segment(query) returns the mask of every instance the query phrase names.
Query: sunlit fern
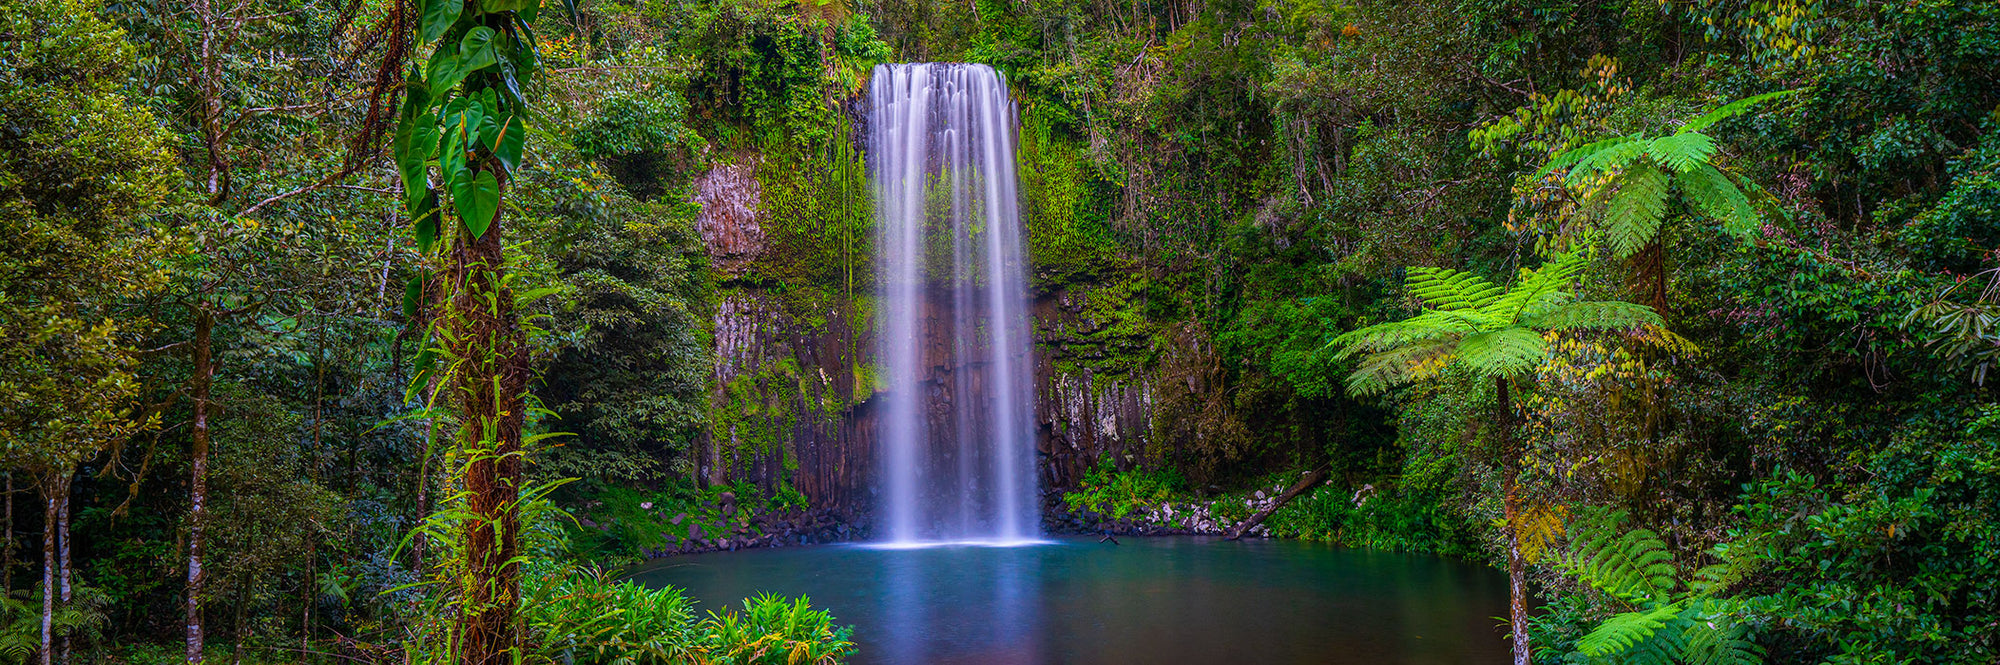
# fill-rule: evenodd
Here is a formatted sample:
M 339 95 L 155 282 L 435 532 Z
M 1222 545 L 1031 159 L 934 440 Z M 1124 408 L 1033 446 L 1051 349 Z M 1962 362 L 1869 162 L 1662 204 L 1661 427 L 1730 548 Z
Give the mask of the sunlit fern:
M 1503 288 L 1468 272 L 1436 268 L 1411 268 L 1406 281 L 1409 291 L 1423 303 L 1424 311 L 1409 319 L 1367 327 L 1338 336 L 1329 345 L 1340 347 L 1339 358 L 1365 353 L 1360 366 L 1346 379 L 1350 393 L 1378 394 L 1393 386 L 1427 378 L 1457 364 L 1481 377 L 1518 376 L 1545 363 L 1550 350 L 1544 332 L 1629 329 L 1663 325 L 1660 316 L 1647 306 L 1615 301 L 1578 301 L 1569 287 L 1588 262 L 1588 249 L 1559 255 L 1535 270 L 1523 269 L 1512 288 Z
M 1672 191 L 1677 189 L 1685 201 L 1700 214 L 1719 223 L 1725 232 L 1742 238 L 1757 230 L 1763 217 L 1758 202 L 1768 205 L 1772 198 L 1755 185 L 1717 168 L 1712 161 L 1718 149 L 1713 139 L 1701 131 L 1715 123 L 1742 114 L 1758 103 L 1799 92 L 1790 90 L 1743 98 L 1689 121 L 1671 135 L 1657 137 L 1635 134 L 1604 139 L 1558 154 L 1532 177 L 1538 182 L 1558 172 L 1567 188 L 1586 192 L 1582 203 L 1588 208 L 1602 208 L 1605 239 L 1616 257 L 1628 257 L 1652 241 L 1658 234 Z

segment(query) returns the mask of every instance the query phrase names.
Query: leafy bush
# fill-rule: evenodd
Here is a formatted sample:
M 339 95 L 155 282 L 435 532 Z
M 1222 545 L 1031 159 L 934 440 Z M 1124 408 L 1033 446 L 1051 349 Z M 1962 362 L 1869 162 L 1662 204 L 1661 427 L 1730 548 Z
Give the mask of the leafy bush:
M 808 598 L 790 600 L 767 594 L 743 601 L 744 613 L 731 610 L 697 620 L 691 606 L 681 591 L 672 587 L 653 589 L 628 581 L 621 581 L 597 568 L 547 568 L 530 575 L 523 611 L 534 640 L 531 660 L 579 665 L 641 665 L 653 663 L 713 663 L 719 665 L 786 664 L 833 664 L 854 653 L 850 627 L 836 627 L 829 612 L 811 609 Z
M 686 532 L 689 522 L 710 525 L 727 522 L 748 525 L 751 517 L 759 513 L 807 508 L 806 498 L 788 484 L 767 495 L 750 482 L 696 489 L 686 484 L 670 484 L 658 490 L 649 491 L 619 486 L 610 487 L 589 496 L 586 506 L 575 511 L 594 524 L 595 528 L 574 524 L 568 537 L 575 555 L 587 561 L 633 561 L 649 548 L 662 548 L 670 543 L 663 534 Z M 725 517 L 720 509 L 721 495 L 726 491 L 735 497 L 736 512 Z M 672 518 L 683 513 L 686 517 L 676 525 Z
M 1089 510 L 1109 515 L 1115 519 L 1121 519 L 1136 510 L 1159 505 L 1176 496 L 1186 485 L 1184 477 L 1175 469 L 1118 471 L 1112 456 L 1101 457 L 1097 466 L 1090 470 L 1079 484 L 1078 491 L 1066 493 L 1063 500 L 1072 511 Z

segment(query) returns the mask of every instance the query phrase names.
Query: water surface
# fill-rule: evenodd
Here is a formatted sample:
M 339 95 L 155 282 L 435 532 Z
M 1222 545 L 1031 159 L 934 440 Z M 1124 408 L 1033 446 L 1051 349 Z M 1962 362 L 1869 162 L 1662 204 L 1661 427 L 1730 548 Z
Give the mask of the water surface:
M 816 608 L 830 609 L 839 623 L 854 625 L 860 664 L 1175 663 L 1481 664 L 1509 662 L 1500 619 L 1507 611 L 1505 578 L 1496 571 L 1430 557 L 1366 552 L 1291 541 L 1222 541 L 1211 538 L 1121 538 L 1122 545 L 1100 544 L 1093 538 L 1059 538 L 1046 545 L 1010 547 L 959 546 L 888 550 L 852 545 L 756 550 L 674 557 L 638 571 L 633 578 L 646 584 L 682 586 L 707 609 L 718 609 L 760 592 L 809 596 Z

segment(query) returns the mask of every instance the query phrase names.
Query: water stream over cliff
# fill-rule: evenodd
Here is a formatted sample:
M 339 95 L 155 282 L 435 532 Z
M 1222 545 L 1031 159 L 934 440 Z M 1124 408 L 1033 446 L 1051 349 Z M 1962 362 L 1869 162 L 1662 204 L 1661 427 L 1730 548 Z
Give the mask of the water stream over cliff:
M 1002 76 L 984 64 L 922 63 L 877 66 L 870 88 L 869 157 L 879 212 L 878 265 L 879 357 L 886 389 L 880 426 L 880 482 L 877 498 L 878 531 L 890 545 L 916 545 L 945 542 L 1009 543 L 1032 539 L 1038 534 L 1034 463 L 1032 374 L 1022 229 L 1015 169 L 1016 115 Z

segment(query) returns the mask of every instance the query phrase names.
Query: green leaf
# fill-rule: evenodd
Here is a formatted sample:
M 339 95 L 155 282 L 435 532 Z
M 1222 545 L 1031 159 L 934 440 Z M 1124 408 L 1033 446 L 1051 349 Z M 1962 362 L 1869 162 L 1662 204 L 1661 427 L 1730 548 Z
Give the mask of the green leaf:
M 1531 181 L 1540 181 L 1555 171 L 1569 169 L 1585 159 L 1614 146 L 1635 141 L 1634 137 L 1624 136 L 1616 136 L 1591 143 L 1559 154 L 1553 158 L 1532 176 Z
M 1663 319 L 1649 306 L 1619 301 L 1584 301 L 1564 303 L 1525 317 L 1523 323 L 1537 329 L 1554 331 L 1627 329 L 1648 325 L 1659 326 L 1664 325 Z
M 1610 144 L 1579 159 L 1565 177 L 1566 182 L 1574 183 L 1589 174 L 1601 171 L 1617 171 L 1645 153 L 1649 142 L 1628 136 L 1629 140 Z
M 1458 345 L 1457 356 L 1469 368 L 1482 376 L 1517 376 L 1540 366 L 1548 357 L 1548 344 L 1536 331 L 1523 327 L 1510 327 L 1468 336 Z
M 453 182 L 453 204 L 467 233 L 474 239 L 480 238 L 491 224 L 498 209 L 500 198 L 498 181 L 490 171 L 480 171 L 473 177 Z
M 421 277 L 413 277 L 408 280 L 403 297 L 402 308 L 402 314 L 407 320 L 416 316 L 421 297 L 423 281 Z
M 1655 160 L 1679 173 L 1685 173 L 1708 164 L 1716 149 L 1712 139 L 1705 134 L 1685 132 L 1649 141 L 1646 150 Z
M 479 4 L 482 11 L 488 13 L 495 13 L 505 11 L 515 11 L 519 12 L 536 8 L 540 6 L 540 0 L 480 0 Z
M 1700 168 L 1678 175 L 1676 180 L 1687 199 L 1705 216 L 1720 223 L 1725 232 L 1738 237 L 1750 235 L 1758 229 L 1760 216 L 1747 195 L 1732 182 L 1728 176 L 1710 165 L 1704 165 Z
M 517 114 L 510 117 L 492 145 L 492 151 L 510 173 L 518 169 L 524 148 L 526 135 L 525 123 L 521 115 Z
M 431 190 L 423 201 L 424 210 L 414 217 L 413 232 L 421 254 L 429 254 L 436 245 L 438 239 L 439 221 L 436 192 Z
M 1482 307 L 1505 290 L 1473 274 L 1457 270 L 1428 267 L 1415 267 L 1407 270 L 1406 285 L 1411 293 L 1424 301 L 1427 307 L 1438 310 L 1472 309 Z
M 415 402 L 428 383 L 428 376 L 435 364 L 437 354 L 430 344 L 430 340 L 426 340 L 426 346 L 419 351 L 413 362 L 413 375 L 410 383 L 406 390 L 404 402 Z
M 1719 121 L 1747 112 L 1751 106 L 1766 101 L 1810 90 L 1810 87 L 1762 94 L 1735 101 L 1690 121 L 1678 130 L 1681 133 L 1699 132 Z
M 1588 656 L 1601 657 L 1621 653 L 1646 641 L 1678 615 L 1680 609 L 1675 605 L 1667 605 L 1648 610 L 1621 614 L 1611 617 L 1577 642 L 1578 651 Z
M 423 43 L 433 42 L 445 33 L 459 18 L 464 4 L 463 0 L 423 0 L 421 31 Z
M 1669 179 L 1666 173 L 1650 164 L 1640 163 L 1625 172 L 1619 180 L 1617 190 L 1608 207 L 1605 218 L 1608 239 L 1614 254 L 1620 258 L 1630 256 L 1655 237 L 1665 213 Z
M 445 95 L 463 79 L 467 72 L 460 67 L 458 43 L 453 42 L 444 42 L 435 50 L 426 65 L 426 86 L 433 97 Z
M 427 112 L 414 119 L 402 121 L 398 125 L 393 150 L 404 189 L 406 208 L 414 217 L 418 212 L 423 196 L 430 191 L 427 175 L 427 165 L 437 144 L 437 122 L 435 117 Z
M 480 26 L 472 29 L 464 36 L 459 45 L 458 67 L 461 77 L 489 66 L 497 62 L 497 54 L 492 42 L 497 33 L 489 27 Z

